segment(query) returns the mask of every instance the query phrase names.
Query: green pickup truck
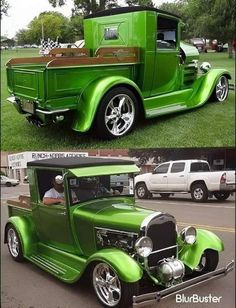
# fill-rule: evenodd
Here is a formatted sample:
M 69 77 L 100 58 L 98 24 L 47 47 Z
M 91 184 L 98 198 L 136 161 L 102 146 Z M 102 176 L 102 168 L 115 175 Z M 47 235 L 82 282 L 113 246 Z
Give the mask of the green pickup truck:
M 25 259 L 33 263 L 66 283 L 74 283 L 83 276 L 90 277 L 93 287 L 99 301 L 106 307 L 128 307 L 133 303 L 134 307 L 157 302 L 175 293 L 204 282 L 209 282 L 216 278 L 223 277 L 235 267 L 233 261 L 224 267 L 217 269 L 219 254 L 224 248 L 222 241 L 213 233 L 203 229 L 199 229 L 189 226 L 178 232 L 175 218 L 169 214 L 161 212 L 156 212 L 136 206 L 134 196 L 134 175 L 140 171 L 132 161 L 114 159 L 88 158 L 58 158 L 28 162 L 28 171 L 30 191 L 30 196 L 20 196 L 19 201 L 8 200 L 9 219 L 6 224 L 4 239 L 8 246 L 10 254 L 14 260 L 19 262 Z M 115 177 L 128 179 L 123 187 L 122 191 L 116 189 L 114 183 Z M 155 285 L 155 292 L 143 294 L 141 286 L 144 282 L 151 286 Z M 24 276 L 17 279 L 23 282 Z
M 215 101 L 224 101 L 228 94 L 228 81 L 231 77 L 228 71 L 224 69 L 211 69 L 211 64 L 203 62 L 198 73 L 198 62 L 199 54 L 196 48 L 180 41 L 181 28 L 183 24 L 179 17 L 153 8 L 141 7 L 125 7 L 99 12 L 86 17 L 84 21 L 84 28 L 85 48 L 53 49 L 46 57 L 11 59 L 7 64 L 7 80 L 9 92 L 13 95 L 8 100 L 32 123 L 40 126 L 67 120 L 75 131 L 86 132 L 92 128 L 99 138 L 110 139 L 122 136 L 131 131 L 139 117 L 150 118 L 157 116 L 189 109 L 201 106 L 211 98 Z

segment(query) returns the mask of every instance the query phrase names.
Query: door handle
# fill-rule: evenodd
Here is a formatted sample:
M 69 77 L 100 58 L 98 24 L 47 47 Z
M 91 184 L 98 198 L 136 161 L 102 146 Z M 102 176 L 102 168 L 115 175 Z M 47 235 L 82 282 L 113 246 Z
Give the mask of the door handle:
M 179 177 L 184 177 L 184 175 L 180 175 Z
M 167 178 L 167 176 L 163 176 L 163 178 Z

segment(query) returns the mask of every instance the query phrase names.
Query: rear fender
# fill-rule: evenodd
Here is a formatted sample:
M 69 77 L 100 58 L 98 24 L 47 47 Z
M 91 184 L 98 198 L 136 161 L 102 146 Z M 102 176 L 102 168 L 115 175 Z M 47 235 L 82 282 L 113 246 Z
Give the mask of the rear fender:
M 8 219 L 8 220 L 5 227 L 4 238 L 4 243 L 8 242 L 7 241 L 7 233 L 6 235 L 7 228 L 11 223 L 15 228 L 19 236 L 23 251 L 23 255 L 26 256 L 31 255 L 34 250 L 38 240 L 34 223 L 30 217 L 22 216 L 13 216 Z
M 127 78 L 120 76 L 110 76 L 112 77 L 107 77 L 96 80 L 89 84 L 86 89 L 82 93 L 78 103 L 78 108 L 74 116 L 74 120 L 72 126 L 74 130 L 82 132 L 88 131 L 92 125 L 97 109 L 102 99 L 107 92 L 112 88 L 118 86 L 126 86 L 133 90 L 140 98 L 142 100 L 143 100 L 141 91 L 135 83 L 131 80 Z
M 211 249 L 220 252 L 224 250 L 224 246 L 223 243 L 219 237 L 213 233 L 207 230 L 199 229 L 197 229 L 197 238 L 195 244 L 191 245 L 184 245 L 180 251 L 179 254 L 179 259 L 192 270 L 197 267 L 200 261 L 201 257 L 203 253 L 206 249 Z
M 221 69 L 211 69 L 206 73 L 202 75 L 197 79 L 193 85 L 193 92 L 188 103 L 189 106 L 191 107 L 199 106 L 205 103 L 210 97 L 213 92 L 219 78 L 224 75 L 228 78 L 226 79 L 231 79 L 231 75 L 230 74 L 227 70 Z
M 131 283 L 139 281 L 142 277 L 143 275 L 143 271 L 142 269 L 137 262 L 126 253 L 123 251 L 113 248 L 106 248 L 108 249 L 104 249 L 100 250 L 88 258 L 87 265 L 88 265 L 95 262 L 104 262 L 109 264 L 115 271 L 121 280 L 128 283 Z

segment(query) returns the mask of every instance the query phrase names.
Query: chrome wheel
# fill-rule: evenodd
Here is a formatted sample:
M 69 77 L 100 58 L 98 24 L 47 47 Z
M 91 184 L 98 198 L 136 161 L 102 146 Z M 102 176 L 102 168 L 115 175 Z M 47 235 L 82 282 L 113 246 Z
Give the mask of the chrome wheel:
M 93 285 L 96 293 L 100 301 L 105 305 L 111 307 L 117 306 L 121 298 L 121 284 L 119 279 L 115 272 L 110 268 L 108 264 L 104 263 L 99 263 L 94 267 L 93 274 Z
M 218 81 L 216 85 L 215 93 L 216 95 L 216 99 L 219 101 L 224 101 L 226 98 L 227 97 L 229 88 L 228 83 L 228 78 L 227 80 L 226 76 L 221 76 Z
M 8 229 L 7 238 L 7 242 L 9 249 L 10 252 L 13 257 L 16 258 L 18 257 L 20 249 L 19 242 L 17 235 L 14 229 L 13 228 L 9 228 L 11 229 Z
M 129 130 L 132 125 L 134 121 L 135 115 L 135 109 L 133 100 L 127 95 L 125 94 L 118 94 L 111 99 L 107 105 L 106 109 L 105 110 L 105 125 L 107 129 L 111 134 L 115 136 L 119 136 L 123 135 Z

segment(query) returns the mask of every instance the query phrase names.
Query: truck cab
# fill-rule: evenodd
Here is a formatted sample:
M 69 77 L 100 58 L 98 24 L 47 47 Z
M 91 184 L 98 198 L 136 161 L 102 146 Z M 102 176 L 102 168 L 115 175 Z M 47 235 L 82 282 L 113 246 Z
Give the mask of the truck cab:
M 199 107 L 211 99 L 222 102 L 227 99 L 228 91 L 228 81 L 231 77 L 228 71 L 224 69 L 211 69 L 211 65 L 205 62 L 198 68 L 199 53 L 195 47 L 181 41 L 181 28 L 183 24 L 178 16 L 151 7 L 128 7 L 108 10 L 90 15 L 84 18 L 84 28 L 85 48 L 56 48 L 51 50 L 47 56 L 43 57 L 16 59 L 11 59 L 7 64 L 7 72 L 8 88 L 12 96 L 9 100 L 21 114 L 25 115 L 29 122 L 38 126 L 42 126 L 67 120 L 73 129 L 80 132 L 85 132 L 93 128 L 98 137 L 104 139 L 113 139 L 129 133 L 134 127 L 140 117 L 148 118 Z

